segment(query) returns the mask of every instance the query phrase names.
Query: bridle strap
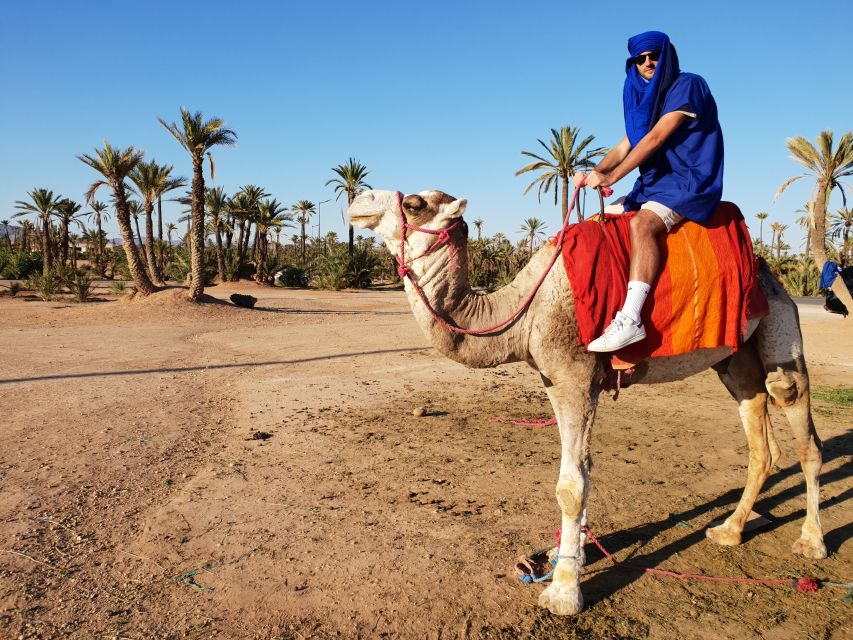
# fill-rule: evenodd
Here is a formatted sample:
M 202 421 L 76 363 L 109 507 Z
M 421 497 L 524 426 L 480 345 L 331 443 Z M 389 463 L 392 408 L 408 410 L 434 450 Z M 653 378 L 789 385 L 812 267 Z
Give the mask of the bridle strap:
M 412 275 L 411 265 L 415 260 L 429 255 L 442 246 L 450 243 L 450 232 L 456 229 L 462 222 L 462 218 L 458 219 L 448 226 L 439 230 L 417 227 L 408 223 L 403 208 L 403 194 L 397 191 L 398 209 L 401 222 L 401 242 L 399 254 L 395 258 L 398 264 L 398 274 L 401 279 L 408 277 L 414 283 Z M 406 261 L 405 248 L 409 231 L 419 232 L 439 236 L 436 240 L 421 254 Z M 451 252 L 451 262 L 455 261 L 455 257 Z

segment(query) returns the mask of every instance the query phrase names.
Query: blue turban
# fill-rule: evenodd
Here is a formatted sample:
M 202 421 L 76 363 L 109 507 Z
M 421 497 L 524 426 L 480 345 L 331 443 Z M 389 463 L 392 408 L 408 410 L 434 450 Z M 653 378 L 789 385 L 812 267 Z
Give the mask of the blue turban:
M 626 132 L 632 147 L 636 145 L 651 129 L 659 117 L 666 93 L 680 73 L 678 57 L 674 47 L 665 33 L 654 31 L 649 31 L 630 38 L 628 42 L 628 50 L 631 57 L 626 62 L 626 78 L 623 90 L 623 101 Z M 640 74 L 631 59 L 646 51 L 659 51 L 661 55 L 651 81 L 646 81 Z

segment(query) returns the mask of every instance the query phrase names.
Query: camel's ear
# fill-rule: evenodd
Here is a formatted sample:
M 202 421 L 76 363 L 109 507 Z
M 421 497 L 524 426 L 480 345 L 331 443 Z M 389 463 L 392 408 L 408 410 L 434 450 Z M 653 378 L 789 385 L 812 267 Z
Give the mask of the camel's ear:
M 462 217 L 467 207 L 467 199 L 462 198 L 453 201 L 453 202 L 441 206 L 439 213 L 437 217 L 440 222 L 447 222 Z

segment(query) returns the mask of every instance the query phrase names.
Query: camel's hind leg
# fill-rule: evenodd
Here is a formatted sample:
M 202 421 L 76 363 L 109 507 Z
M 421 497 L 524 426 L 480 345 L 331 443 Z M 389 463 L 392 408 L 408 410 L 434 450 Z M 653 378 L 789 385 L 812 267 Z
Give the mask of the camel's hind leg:
M 720 378 L 730 393 L 739 402 L 739 410 L 749 447 L 748 475 L 745 487 L 737 508 L 721 525 L 706 530 L 707 537 L 720 545 L 736 545 L 740 543 L 744 526 L 760 491 L 769 474 L 773 460 L 770 443 L 771 431 L 767 408 L 767 391 L 764 384 L 764 371 L 752 342 L 747 344 L 732 357 L 715 367 Z
M 778 406 L 782 407 L 795 437 L 797 452 L 806 481 L 806 515 L 799 538 L 791 547 L 794 553 L 817 559 L 827 557 L 819 515 L 819 476 L 822 464 L 822 446 L 813 423 L 810 406 L 809 377 L 803 354 L 803 346 L 796 306 L 784 291 L 766 273 L 762 273 L 761 283 L 767 293 L 771 311 L 761 322 L 756 332 L 759 356 L 767 373 L 765 385 L 770 395 Z

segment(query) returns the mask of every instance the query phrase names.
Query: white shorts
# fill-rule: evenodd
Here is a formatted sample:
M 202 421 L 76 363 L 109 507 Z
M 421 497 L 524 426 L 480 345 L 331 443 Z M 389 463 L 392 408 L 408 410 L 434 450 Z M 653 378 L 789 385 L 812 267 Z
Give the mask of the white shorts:
M 684 219 L 684 218 L 665 205 L 652 201 L 647 201 L 640 206 L 640 208 L 651 211 L 658 215 L 658 216 L 666 226 L 667 232 L 670 232 L 674 226 Z

